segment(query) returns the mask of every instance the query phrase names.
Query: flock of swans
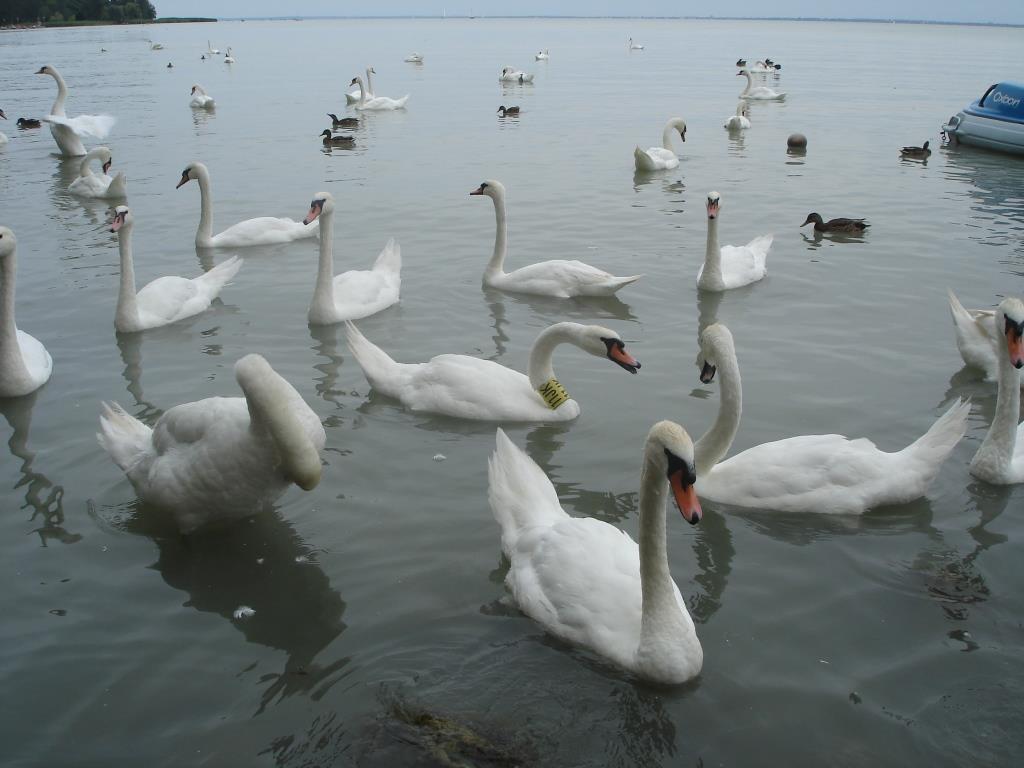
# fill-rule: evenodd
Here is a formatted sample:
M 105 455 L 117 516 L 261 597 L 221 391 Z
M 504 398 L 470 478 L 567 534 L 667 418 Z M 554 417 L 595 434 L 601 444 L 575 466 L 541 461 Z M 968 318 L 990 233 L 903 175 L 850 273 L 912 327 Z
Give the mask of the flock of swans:
M 829 434 L 791 436 L 728 456 L 743 414 L 740 369 L 732 332 L 719 322 L 701 331 L 697 352 L 699 380 L 721 382 L 718 415 L 706 433 L 694 441 L 681 425 L 665 420 L 653 425 L 645 442 L 641 474 L 639 544 L 608 522 L 568 516 L 545 472 L 498 427 L 488 471 L 490 505 L 501 530 L 501 547 L 511 563 L 506 582 L 520 609 L 555 635 L 591 650 L 647 680 L 681 683 L 700 673 L 704 655 L 690 615 L 668 568 L 665 511 L 670 495 L 686 522 L 697 525 L 703 514 L 699 498 L 737 507 L 817 514 L 857 514 L 881 505 L 907 502 L 924 494 L 966 429 L 970 402 L 957 401 L 920 438 L 897 452 L 884 452 L 868 439 Z M 601 326 L 559 321 L 543 330 L 532 345 L 526 373 L 469 355 L 441 354 L 425 362 L 399 362 L 364 336 L 352 321 L 379 313 L 400 301 L 402 260 L 399 244 L 390 239 L 369 269 L 334 273 L 334 196 L 316 192 L 303 219 L 254 217 L 214 234 L 210 172 L 202 162 L 186 165 L 177 186 L 198 182 L 201 209 L 194 244 L 201 248 L 242 248 L 319 237 L 319 262 L 307 319 L 312 326 L 344 323 L 348 347 L 370 385 L 411 411 L 493 422 L 553 422 L 575 420 L 582 410 L 554 372 L 554 353 L 567 344 L 636 375 L 642 366 L 616 331 Z M 98 440 L 144 501 L 170 511 L 182 533 L 251 515 L 273 503 L 292 484 L 308 491 L 320 482 L 326 434 L 320 420 L 298 392 L 258 354 L 248 354 L 233 369 L 242 397 L 202 399 L 169 408 L 150 428 L 116 404 L 102 405 Z M 949 293 L 958 347 L 966 364 L 984 371 L 998 386 L 995 418 L 969 469 L 977 478 L 996 484 L 1024 483 L 1024 426 L 1018 424 L 1024 351 L 1024 301 L 1008 297 L 994 310 L 967 310 Z M 134 219 L 128 205 L 116 206 L 109 229 L 117 234 L 121 277 L 113 323 L 119 333 L 139 333 L 201 314 L 244 266 L 234 255 L 197 277 L 160 276 L 137 291 L 131 241 Z M 617 276 L 577 260 L 544 260 L 507 271 L 506 189 L 498 180 L 486 180 L 468 194 L 492 199 L 496 225 L 493 252 L 482 274 L 483 285 L 497 290 L 558 298 L 611 296 L 643 276 Z M 0 229 L 0 397 L 26 396 L 49 381 L 54 364 L 44 345 L 15 324 L 16 239 L 9 227 Z M 81 172 L 69 190 L 86 197 L 125 198 L 124 173 L 109 177 L 113 155 L 106 146 L 84 151 L 82 137 L 104 138 L 114 120 L 105 116 L 66 117 L 67 86 L 57 69 L 45 65 L 38 71 L 55 79 L 59 95 L 46 121 L 63 156 L 81 157 Z M 772 235 L 763 235 L 742 246 L 719 246 L 720 194 L 711 191 L 706 198 L 706 258 L 695 278 L 700 291 L 721 292 L 758 282 L 765 276 Z M 665 126 L 662 147 L 634 151 L 637 169 L 654 171 L 679 165 L 670 140 L 686 138 L 686 122 L 676 117 Z M 374 94 L 371 67 L 346 98 L 357 109 L 397 109 L 407 102 Z M 862 231 L 864 221 L 810 215 L 806 222 L 829 231 Z M 781 99 L 786 95 L 753 85 L 747 69 L 743 99 Z M 192 88 L 192 107 L 209 108 L 213 101 L 198 84 Z M 750 126 L 741 103 L 727 127 L 741 129 Z M 522 82 L 526 74 L 506 67 L 500 78 Z

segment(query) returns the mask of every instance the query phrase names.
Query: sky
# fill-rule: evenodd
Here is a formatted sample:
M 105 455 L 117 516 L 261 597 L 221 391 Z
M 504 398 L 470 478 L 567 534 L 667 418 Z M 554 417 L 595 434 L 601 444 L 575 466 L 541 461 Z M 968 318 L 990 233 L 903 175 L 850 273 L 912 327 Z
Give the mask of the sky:
M 721 3 L 690 0 L 520 0 L 510 4 L 507 0 L 375 0 L 359 3 L 334 0 L 153 0 L 160 16 L 270 17 L 279 16 L 372 16 L 440 15 L 443 7 L 449 15 L 557 15 L 580 16 L 748 16 L 910 19 L 1024 24 L 1024 0 L 973 0 L 969 2 L 937 2 L 933 0 L 774 0 L 727 0 Z

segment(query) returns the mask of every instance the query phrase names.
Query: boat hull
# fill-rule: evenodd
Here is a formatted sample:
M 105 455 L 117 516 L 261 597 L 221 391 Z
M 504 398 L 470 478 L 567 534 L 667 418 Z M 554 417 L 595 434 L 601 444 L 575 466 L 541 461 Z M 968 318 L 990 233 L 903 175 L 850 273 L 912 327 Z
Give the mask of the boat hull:
M 974 102 L 949 120 L 942 128 L 952 143 L 961 143 L 1013 154 L 1024 154 L 1024 84 L 1003 82 L 990 86 L 980 99 Z

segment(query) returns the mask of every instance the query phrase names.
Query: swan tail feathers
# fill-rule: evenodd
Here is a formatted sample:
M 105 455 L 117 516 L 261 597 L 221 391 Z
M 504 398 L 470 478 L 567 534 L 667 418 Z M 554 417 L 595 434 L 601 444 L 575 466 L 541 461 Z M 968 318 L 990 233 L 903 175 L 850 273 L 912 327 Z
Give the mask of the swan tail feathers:
M 126 197 L 126 184 L 127 180 L 125 174 L 122 172 L 118 172 L 109 185 L 107 191 L 107 197 Z
M 496 447 L 488 463 L 489 490 L 488 497 L 493 514 L 502 530 L 502 550 L 510 556 L 522 531 L 534 526 L 551 526 L 565 516 L 553 486 L 543 471 L 530 457 L 511 441 L 502 429 L 498 428 L 496 432 Z
M 402 261 L 400 245 L 396 242 L 394 238 L 390 238 L 374 263 L 373 270 L 398 274 L 401 272 Z
M 654 170 L 654 165 L 649 154 L 638 146 L 636 146 L 634 152 L 635 166 L 637 171 L 649 171 Z
M 235 255 L 214 267 L 197 279 L 201 282 L 211 298 L 217 295 L 222 289 L 237 273 L 242 267 L 244 260 Z
M 926 467 L 926 483 L 930 483 L 937 474 L 941 465 L 948 457 L 956 445 L 965 434 L 970 407 L 970 399 L 959 399 L 937 420 L 926 433 L 905 449 L 905 452 Z
M 119 404 L 103 402 L 100 418 L 100 431 L 96 435 L 99 443 L 121 469 L 127 473 L 135 466 L 140 459 L 152 451 L 152 429 L 129 414 Z
M 367 380 L 374 389 L 393 397 L 399 397 L 402 383 L 407 378 L 403 371 L 404 366 L 396 362 L 385 352 L 366 338 L 350 320 L 345 322 L 347 345 L 362 369 Z
M 316 487 L 320 481 L 322 468 L 318 450 L 295 411 L 296 401 L 302 402 L 301 395 L 258 354 L 248 354 L 235 363 L 235 377 L 245 396 L 252 420 L 264 426 L 270 434 L 280 455 L 281 468 L 288 479 L 306 491 Z
M 614 293 L 624 287 L 629 285 L 635 282 L 644 276 L 643 274 L 621 277 L 616 277 L 609 281 L 611 288 Z

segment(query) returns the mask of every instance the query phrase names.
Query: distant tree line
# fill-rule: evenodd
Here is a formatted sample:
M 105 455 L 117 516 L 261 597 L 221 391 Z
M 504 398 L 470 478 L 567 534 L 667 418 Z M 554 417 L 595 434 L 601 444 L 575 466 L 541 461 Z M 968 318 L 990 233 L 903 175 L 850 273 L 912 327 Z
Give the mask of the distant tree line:
M 149 0 L 1 0 L 0 5 L 0 24 L 45 22 L 82 21 L 107 21 L 114 23 L 126 21 L 153 20 L 156 16 L 156 9 Z

